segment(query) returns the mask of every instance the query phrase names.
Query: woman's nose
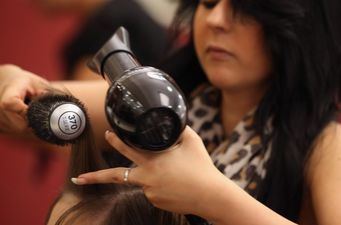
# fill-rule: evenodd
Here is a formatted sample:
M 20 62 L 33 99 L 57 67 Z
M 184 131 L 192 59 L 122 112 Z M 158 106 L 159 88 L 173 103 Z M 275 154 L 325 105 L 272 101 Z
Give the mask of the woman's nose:
M 230 5 L 229 0 L 220 0 L 210 11 L 206 20 L 208 25 L 209 26 L 216 31 L 224 31 L 226 32 L 230 30 L 233 26 L 234 17 L 233 15 L 233 11 Z

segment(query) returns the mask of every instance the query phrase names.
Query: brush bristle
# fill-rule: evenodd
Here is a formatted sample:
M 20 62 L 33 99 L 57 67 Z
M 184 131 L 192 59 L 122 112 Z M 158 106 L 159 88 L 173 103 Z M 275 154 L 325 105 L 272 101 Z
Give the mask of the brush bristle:
M 72 144 L 76 142 L 79 137 L 75 139 L 69 140 L 63 140 L 57 137 L 52 131 L 50 127 L 50 116 L 53 110 L 60 105 L 67 103 L 72 103 L 76 105 L 81 108 L 85 115 L 86 115 L 86 111 L 84 106 L 79 100 L 74 97 L 70 95 L 64 94 L 57 94 L 49 93 L 37 97 L 32 100 L 29 104 L 27 113 L 28 125 L 32 128 L 35 135 L 41 139 L 50 143 L 63 146 L 68 144 Z M 85 120 L 88 120 L 87 115 Z

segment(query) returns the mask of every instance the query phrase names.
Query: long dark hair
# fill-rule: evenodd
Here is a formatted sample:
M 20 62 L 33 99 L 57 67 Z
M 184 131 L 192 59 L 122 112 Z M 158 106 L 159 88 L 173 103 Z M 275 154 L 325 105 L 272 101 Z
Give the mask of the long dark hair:
M 270 87 L 259 104 L 255 117 L 255 126 L 266 145 L 267 141 L 264 129 L 271 116 L 273 129 L 272 134 L 272 152 L 267 167 L 267 174 L 257 195 L 258 200 L 282 215 L 294 221 L 298 219 L 302 196 L 304 165 L 311 152 L 315 140 L 328 123 L 336 119 L 339 111 L 338 104 L 340 97 L 340 68 L 341 62 L 340 45 L 336 21 L 336 14 L 331 14 L 331 9 L 340 8 L 339 0 L 264 0 L 260 1 L 248 0 L 229 0 L 236 14 L 252 18 L 261 23 L 263 27 L 267 45 L 272 55 L 273 74 Z M 174 25 L 179 35 L 184 29 L 184 22 L 191 30 L 194 12 L 199 2 L 198 0 L 181 0 Z M 202 71 L 197 59 L 187 60 L 192 63 L 187 65 L 186 71 L 200 71 L 195 74 L 178 73 L 174 75 L 180 86 L 188 91 L 204 80 Z M 192 38 L 186 47 L 188 56 L 195 57 Z M 182 80 L 189 80 L 188 76 L 192 78 L 191 83 L 181 84 Z M 169 73 L 176 73 L 179 71 L 168 69 Z M 168 70 L 167 66 L 163 69 Z

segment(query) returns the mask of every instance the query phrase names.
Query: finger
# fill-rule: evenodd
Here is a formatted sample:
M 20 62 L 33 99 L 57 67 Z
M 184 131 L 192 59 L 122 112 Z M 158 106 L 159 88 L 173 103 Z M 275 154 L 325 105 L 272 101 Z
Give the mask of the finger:
M 180 142 L 178 147 L 181 148 L 189 149 L 191 152 L 195 152 L 199 153 L 200 152 L 204 152 L 205 157 L 211 161 L 211 159 L 203 142 L 199 135 L 192 129 L 188 126 L 187 125 L 182 134 Z
M 2 94 L 2 99 L 6 100 L 15 97 L 23 100 L 28 97 L 30 98 L 45 93 L 50 86 L 47 80 L 44 79 L 32 73 L 26 72 L 28 71 L 24 71 L 20 73 L 26 73 L 30 79 L 24 79 L 17 81 L 19 82 L 5 84 L 5 86 L 1 89 L 5 92 L 3 93 Z
M 11 97 L 3 102 L 2 105 L 3 109 L 7 111 L 15 113 L 20 115 L 23 117 L 24 117 L 26 110 L 27 112 L 28 107 L 24 102 L 23 100 L 17 97 Z
M 25 85 L 21 83 L 11 86 L 6 87 L 2 88 L 7 90 L 1 94 L 1 108 L 7 111 L 19 113 L 27 109 L 28 106 L 25 104 L 24 100 L 27 94 L 27 89 L 29 89 L 30 88 L 23 86 Z
M 1 102 L 0 111 L 0 117 L 2 118 L 0 122 L 0 126 L 1 126 L 0 130 L 3 132 L 15 133 L 25 131 L 28 125 L 26 119 L 26 114 L 28 106 L 24 104 L 24 102 L 17 98 L 12 98 L 12 100 L 8 100 Z
M 144 153 L 137 149 L 135 149 L 129 146 L 122 141 L 115 133 L 108 131 L 106 131 L 105 136 L 106 140 L 118 151 L 129 159 L 134 162 L 138 165 L 142 163 L 146 160 L 147 160 L 147 153 Z
M 77 185 L 94 184 L 119 183 L 117 184 L 130 184 L 135 185 L 142 186 L 142 184 L 139 180 L 138 178 L 139 168 L 137 167 L 133 168 L 129 168 L 117 167 L 119 168 L 114 168 L 96 171 L 79 175 L 77 178 L 72 178 L 71 181 Z
M 192 141 L 201 141 L 202 143 L 202 140 L 198 134 L 191 128 L 188 126 L 186 126 L 180 138 L 181 140 L 181 144 L 184 145 L 188 144 L 192 144 Z

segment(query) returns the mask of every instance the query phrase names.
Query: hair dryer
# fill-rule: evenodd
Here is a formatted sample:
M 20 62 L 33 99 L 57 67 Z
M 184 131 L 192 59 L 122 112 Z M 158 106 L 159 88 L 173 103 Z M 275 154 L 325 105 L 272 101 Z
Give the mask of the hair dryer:
M 186 124 L 187 112 L 186 102 L 182 92 L 170 76 L 158 69 L 151 67 L 141 66 L 132 52 L 129 47 L 129 36 L 127 31 L 121 26 L 115 33 L 94 56 L 88 65 L 93 71 L 103 76 L 110 86 L 107 92 L 105 104 L 105 110 L 107 118 L 115 133 L 126 143 L 144 150 L 159 151 L 166 149 L 176 143 Z
M 179 137 L 186 125 L 187 115 L 187 110 L 185 98 L 181 90 L 169 75 L 158 69 L 140 65 L 129 47 L 129 36 L 127 31 L 121 26 L 114 34 L 95 55 L 88 65 L 93 71 L 103 76 L 110 86 L 107 92 L 105 104 L 105 110 L 107 118 L 115 132 L 122 140 L 128 144 L 145 150 L 158 151 L 164 150 L 176 143 Z M 208 225 L 207 221 L 194 215 L 186 215 L 187 220 L 193 225 Z

